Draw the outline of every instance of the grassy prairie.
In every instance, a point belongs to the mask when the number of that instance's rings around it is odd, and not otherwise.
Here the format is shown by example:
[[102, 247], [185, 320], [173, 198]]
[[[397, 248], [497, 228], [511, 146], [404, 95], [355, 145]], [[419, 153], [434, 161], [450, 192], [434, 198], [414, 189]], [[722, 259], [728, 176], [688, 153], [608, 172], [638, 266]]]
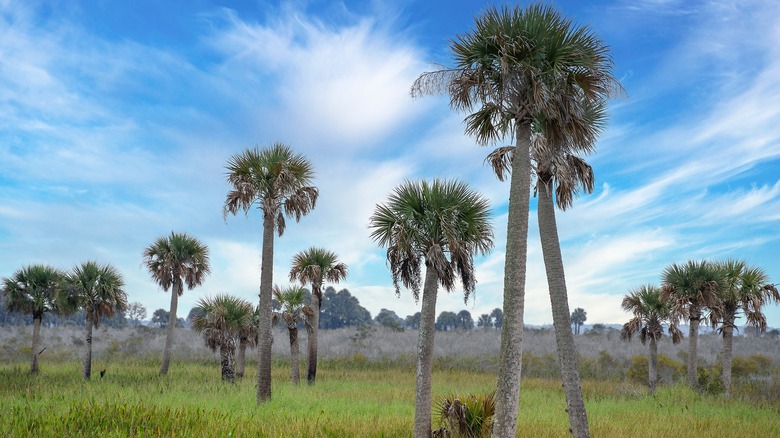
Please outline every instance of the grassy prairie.
[[[273, 399], [269, 404], [255, 406], [255, 365], [249, 365], [246, 379], [235, 384], [220, 382], [217, 360], [175, 362], [168, 376], [158, 376], [158, 361], [124, 361], [114, 364], [104, 378], [86, 382], [80, 378], [80, 365], [77, 361], [48, 364], [39, 376], [30, 376], [25, 362], [0, 365], [0, 436], [155, 436], [380, 437], [407, 437], [412, 431], [414, 397], [414, 368], [360, 360], [323, 361], [316, 386], [294, 386], [289, 383], [289, 369], [281, 361], [273, 369]], [[780, 405], [724, 401], [720, 397], [698, 394], [679, 385], [663, 387], [654, 398], [646, 397], [644, 388], [619, 382], [585, 381], [583, 386], [593, 437], [722, 436], [738, 437], [780, 436]], [[522, 386], [519, 437], [569, 437], [562, 391], [558, 380], [525, 379]], [[439, 367], [434, 373], [434, 398], [452, 392], [488, 392], [494, 388], [496, 376], [493, 372], [461, 371], [451, 367]]]

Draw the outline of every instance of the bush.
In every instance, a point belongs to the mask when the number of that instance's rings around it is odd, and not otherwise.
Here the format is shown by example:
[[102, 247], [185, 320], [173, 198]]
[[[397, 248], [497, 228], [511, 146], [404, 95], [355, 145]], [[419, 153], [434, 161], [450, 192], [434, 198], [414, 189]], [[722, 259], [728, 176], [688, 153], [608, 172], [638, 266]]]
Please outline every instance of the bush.
[[438, 403], [436, 411], [439, 415], [440, 428], [433, 432], [435, 437], [454, 437], [472, 438], [489, 437], [492, 431], [495, 410], [494, 393], [479, 395], [468, 394], [462, 395], [453, 394], [443, 397]]
[[[678, 381], [685, 375], [685, 365], [672, 359], [664, 354], [659, 354], [657, 368], [658, 384], [666, 384]], [[647, 356], [641, 355], [632, 357], [628, 370], [625, 377], [630, 381], [647, 386], [649, 386], [649, 360]]]

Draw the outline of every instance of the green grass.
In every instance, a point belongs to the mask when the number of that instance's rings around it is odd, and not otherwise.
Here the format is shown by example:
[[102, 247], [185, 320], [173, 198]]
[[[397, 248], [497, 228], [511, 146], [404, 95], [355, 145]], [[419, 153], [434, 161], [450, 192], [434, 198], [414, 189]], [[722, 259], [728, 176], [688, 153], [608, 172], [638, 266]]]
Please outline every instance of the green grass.
[[[405, 437], [411, 434], [414, 411], [414, 367], [372, 362], [339, 360], [322, 362], [315, 387], [289, 384], [289, 368], [280, 363], [273, 368], [273, 399], [260, 407], [255, 404], [255, 368], [249, 365], [247, 378], [234, 384], [222, 383], [216, 363], [173, 362], [169, 376], [159, 376], [157, 362], [116, 363], [103, 379], [81, 380], [79, 363], [44, 364], [41, 375], [30, 376], [25, 365], [0, 365], [0, 436], [191, 436], [344, 437], [348, 436]], [[720, 397], [697, 394], [682, 386], [662, 387], [655, 397], [647, 397], [643, 388], [622, 383], [586, 381], [583, 386], [592, 434], [596, 437], [725, 436], [741, 437], [780, 436], [779, 405], [721, 401]], [[558, 380], [525, 379], [523, 383], [518, 437], [569, 437], [564, 399]], [[434, 374], [434, 398], [451, 393], [485, 393], [494, 390], [496, 376], [490, 373], [439, 368]]]

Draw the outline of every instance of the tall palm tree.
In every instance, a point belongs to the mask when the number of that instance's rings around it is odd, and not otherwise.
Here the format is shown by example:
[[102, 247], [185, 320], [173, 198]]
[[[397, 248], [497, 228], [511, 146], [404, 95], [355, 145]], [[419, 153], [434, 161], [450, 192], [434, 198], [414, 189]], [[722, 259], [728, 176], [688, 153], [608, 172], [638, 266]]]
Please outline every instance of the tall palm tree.
[[477, 18], [473, 32], [457, 36], [451, 45], [455, 58], [455, 67], [422, 74], [412, 86], [412, 96], [445, 91], [450, 95], [450, 104], [454, 109], [470, 111], [476, 106], [478, 110], [466, 117], [466, 131], [482, 144], [494, 143], [508, 136], [514, 136], [515, 144], [510, 160], [492, 162], [497, 175], [502, 180], [511, 172], [505, 268], [501, 357], [496, 398], [496, 419], [494, 429], [496, 436], [515, 436], [517, 422], [522, 355], [523, 320], [531, 175], [531, 148], [532, 126], [537, 117], [564, 121], [570, 114], [565, 110], [572, 107], [560, 103], [571, 95], [579, 93], [587, 99], [599, 99], [620, 89], [612, 75], [612, 63], [606, 48], [587, 27], [577, 27], [551, 7], [533, 3], [525, 8], [491, 8]]
[[682, 333], [676, 325], [678, 319], [673, 313], [671, 303], [661, 298], [661, 289], [652, 285], [644, 285], [636, 289], [631, 290], [624, 298], [622, 302], [622, 307], [625, 311], [633, 313], [634, 317], [622, 326], [621, 335], [622, 340], [630, 341], [632, 336], [638, 333], [643, 346], [649, 338], [649, 352], [648, 373], [649, 395], [653, 395], [655, 391], [657, 382], [657, 368], [658, 352], [657, 341], [663, 337], [663, 324], [669, 324], [668, 331], [675, 345], [682, 340]]
[[763, 269], [748, 265], [746, 261], [729, 260], [717, 264], [724, 277], [722, 287], [717, 290], [717, 304], [710, 307], [710, 324], [722, 333], [723, 339], [722, 368], [722, 379], [724, 386], [726, 399], [730, 398], [731, 392], [731, 379], [733, 332], [736, 326], [735, 322], [740, 312], [744, 314], [747, 324], [755, 327], [760, 331], [767, 331], [766, 318], [762, 311], [765, 304], [780, 301], [780, 295], [775, 285], [769, 283], [768, 276]]
[[236, 342], [240, 338], [242, 330], [252, 323], [253, 305], [246, 300], [225, 294], [212, 297], [201, 298], [195, 305], [204, 311], [193, 319], [193, 328], [202, 334], [205, 344], [213, 351], [219, 350], [221, 362], [221, 379], [233, 383], [236, 372], [235, 358]]
[[5, 307], [8, 312], [19, 312], [32, 315], [33, 319], [32, 357], [30, 372], [36, 375], [39, 371], [39, 362], [38, 357], [41, 352], [40, 348], [41, 342], [41, 322], [44, 314], [56, 310], [62, 289], [64, 273], [54, 267], [43, 265], [29, 265], [18, 270], [10, 277], [3, 279], [3, 292], [5, 296]]
[[450, 292], [456, 285], [457, 279], [461, 280], [465, 302], [474, 290], [476, 282], [474, 275], [473, 258], [476, 253], [486, 254], [493, 246], [492, 231], [488, 201], [464, 183], [452, 180], [436, 180], [432, 181], [406, 182], [396, 188], [390, 195], [387, 204], [378, 205], [370, 219], [371, 237], [382, 247], [387, 247], [387, 260], [391, 271], [396, 293], [400, 295], [399, 282], [411, 290], [415, 300], [419, 300], [421, 273], [424, 262], [425, 270], [418, 346], [414, 433], [415, 437], [428, 437], [431, 433], [431, 372], [436, 313], [435, 308], [438, 285]]
[[698, 386], [697, 363], [697, 352], [698, 328], [704, 312], [710, 307], [717, 303], [717, 293], [723, 280], [722, 273], [716, 265], [705, 260], [697, 261], [692, 260], [680, 265], [674, 263], [666, 267], [662, 275], [662, 300], [672, 300], [672, 305], [676, 314], [687, 316], [689, 323], [689, 343], [687, 375], [689, 386], [694, 389]]
[[171, 358], [171, 352], [177, 318], [178, 297], [183, 294], [185, 283], [189, 290], [201, 285], [210, 271], [209, 252], [207, 247], [195, 238], [183, 233], [171, 232], [170, 236], [161, 236], [143, 251], [144, 263], [152, 278], [166, 292], [171, 289], [171, 300], [163, 358], [160, 373], [164, 375], [167, 374]]
[[91, 375], [92, 353], [93, 327], [99, 327], [102, 317], [112, 317], [115, 313], [124, 312], [127, 306], [127, 295], [124, 290], [124, 281], [122, 276], [116, 268], [109, 264], [101, 265], [94, 261], [87, 261], [78, 266], [74, 267], [66, 278], [68, 299], [78, 308], [84, 309], [86, 315], [85, 328], [86, 341], [83, 368], [83, 378], [90, 379]]
[[319, 316], [322, 300], [322, 288], [325, 281], [337, 283], [346, 278], [349, 269], [346, 264], [338, 262], [338, 256], [333, 252], [322, 248], [312, 247], [305, 251], [299, 252], [293, 258], [292, 267], [290, 271], [290, 280], [311, 284], [311, 299], [313, 314], [310, 322], [307, 326], [308, 332], [307, 381], [310, 385], [314, 384], [316, 379]]
[[294, 216], [297, 222], [314, 208], [318, 195], [318, 189], [311, 185], [314, 174], [311, 164], [303, 155], [294, 153], [290, 147], [281, 143], [276, 143], [264, 149], [252, 148], [231, 157], [226, 165], [228, 182], [231, 186], [223, 208], [223, 215], [236, 214], [242, 209], [247, 215], [252, 206], [256, 205], [263, 213], [263, 230], [259, 302], [258, 337], [258, 371], [257, 404], [268, 401], [271, 397], [272, 296], [273, 280], [274, 231], [281, 237], [286, 227], [285, 216]]
[[581, 328], [584, 323], [587, 319], [587, 312], [582, 308], [575, 308], [571, 315], [571, 321], [575, 328], [575, 334], [581, 334]]
[[274, 296], [279, 303], [281, 308], [277, 315], [283, 320], [288, 330], [289, 335], [291, 362], [291, 380], [294, 385], [299, 384], [300, 378], [300, 360], [297, 323], [302, 319], [308, 327], [311, 324], [314, 313], [314, 309], [305, 304], [306, 290], [301, 286], [297, 285], [293, 285], [283, 290], [277, 286], [274, 289]]

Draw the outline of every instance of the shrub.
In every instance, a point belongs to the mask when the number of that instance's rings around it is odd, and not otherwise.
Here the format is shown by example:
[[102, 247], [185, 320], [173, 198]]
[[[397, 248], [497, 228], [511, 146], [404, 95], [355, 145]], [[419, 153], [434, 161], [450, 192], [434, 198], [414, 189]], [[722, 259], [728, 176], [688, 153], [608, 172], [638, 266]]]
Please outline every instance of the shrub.
[[442, 398], [438, 403], [436, 410], [439, 416], [440, 428], [433, 432], [435, 437], [472, 438], [489, 437], [492, 431], [493, 420], [495, 411], [494, 393], [479, 395], [468, 394], [462, 395], [451, 394]]

